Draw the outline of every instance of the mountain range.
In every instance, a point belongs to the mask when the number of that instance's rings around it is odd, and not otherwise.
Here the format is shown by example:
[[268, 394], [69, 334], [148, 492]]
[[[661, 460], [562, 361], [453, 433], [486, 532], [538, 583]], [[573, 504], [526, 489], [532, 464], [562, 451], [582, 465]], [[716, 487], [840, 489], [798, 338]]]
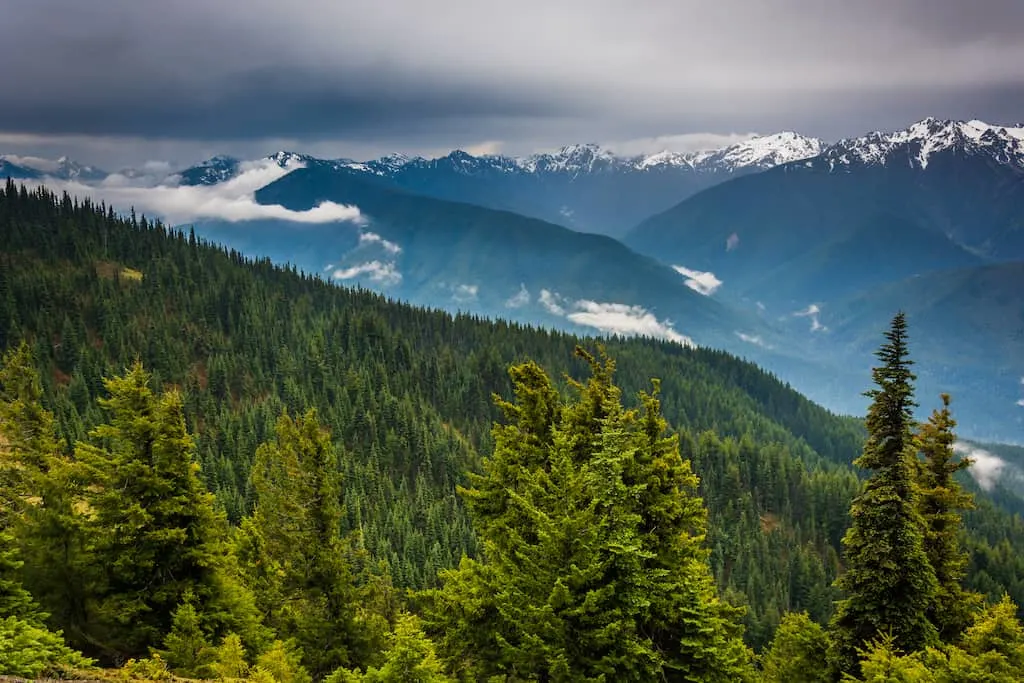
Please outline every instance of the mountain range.
[[[831, 409], [860, 414], [866, 402], [858, 397], [878, 334], [896, 309], [907, 310], [917, 352], [934, 368], [921, 374], [922, 415], [941, 390], [955, 395], [962, 427], [976, 438], [1024, 442], [1024, 267], [1024, 128], [928, 118], [896, 132], [875, 132], [829, 144], [791, 132], [754, 138], [720, 150], [621, 157], [594, 145], [569, 145], [554, 153], [515, 157], [454, 152], [434, 160], [396, 155], [363, 162], [281, 152], [253, 162], [221, 155], [157, 181], [164, 187], [203, 188], [214, 194], [254, 168], [278, 166], [281, 171], [251, 196], [258, 203], [301, 213], [328, 202], [359, 207], [361, 222], [298, 223], [282, 219], [194, 221], [197, 233], [255, 256], [268, 256], [342, 283], [372, 288], [415, 303], [579, 331], [644, 335], [725, 349], [757, 361]], [[0, 163], [0, 174], [39, 179], [52, 174], [8, 155]], [[75, 174], [63, 159], [52, 176], [102, 186], [110, 177], [95, 169]]]

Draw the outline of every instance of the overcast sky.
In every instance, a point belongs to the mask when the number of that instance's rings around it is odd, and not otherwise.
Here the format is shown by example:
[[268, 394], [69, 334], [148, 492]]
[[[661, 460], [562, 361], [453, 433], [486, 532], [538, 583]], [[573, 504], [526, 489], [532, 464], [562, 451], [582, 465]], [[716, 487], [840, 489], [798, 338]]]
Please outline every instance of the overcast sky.
[[599, 142], [621, 152], [700, 147], [752, 133], [792, 130], [833, 140], [875, 129], [896, 129], [929, 115], [1012, 124], [1024, 119], [1024, 0], [345, 0], [0, 0], [0, 152], [66, 155], [109, 168], [164, 159], [180, 166], [220, 152], [252, 157], [282, 149], [363, 159], [394, 151], [437, 155], [456, 147], [478, 152], [526, 153], [574, 142]]

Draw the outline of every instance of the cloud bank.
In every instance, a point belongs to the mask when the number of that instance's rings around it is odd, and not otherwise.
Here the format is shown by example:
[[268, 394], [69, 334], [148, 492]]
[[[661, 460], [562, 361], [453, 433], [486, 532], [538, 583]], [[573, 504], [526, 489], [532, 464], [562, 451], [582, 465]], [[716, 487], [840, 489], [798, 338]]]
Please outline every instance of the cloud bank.
[[331, 275], [334, 279], [343, 280], [359, 279], [363, 276], [367, 276], [370, 281], [385, 286], [395, 285], [401, 282], [402, 276], [394, 262], [385, 262], [374, 260], [347, 267], [335, 269]]
[[1011, 466], [1002, 459], [988, 451], [964, 442], [956, 442], [953, 446], [953, 450], [963, 458], [970, 458], [973, 462], [968, 471], [983, 490], [991, 491], [1004, 473]]
[[705, 272], [694, 270], [678, 265], [672, 265], [674, 269], [686, 278], [685, 284], [695, 291], [706, 296], [713, 294], [723, 283], [711, 272]]
[[546, 289], [541, 289], [537, 302], [550, 314], [565, 318], [578, 325], [592, 328], [602, 333], [623, 336], [643, 336], [670, 341], [689, 347], [696, 347], [693, 340], [675, 330], [673, 324], [667, 320], [660, 320], [652, 313], [642, 306], [610, 302], [598, 302], [586, 299], [570, 300]]
[[515, 3], [482, 3], [471, 0], [412, 0], [279, 3], [271, 0], [183, 0], [158, 4], [124, 0], [37, 0], [7, 4], [0, 27], [0, 62], [19, 65], [0, 74], [0, 131], [23, 135], [179, 141], [249, 141], [275, 138], [314, 143], [361, 144], [369, 139], [389, 151], [470, 145], [516, 153], [512, 147], [554, 145], [577, 141], [653, 141], [660, 146], [698, 144], [685, 136], [794, 129], [832, 139], [882, 127], [901, 126], [926, 114], [1012, 123], [1024, 106], [1024, 45], [1024, 4], [1017, 0], [977, 0], [971, 4], [925, 0], [840, 2], [722, 0], [715, 2], [644, 0], [521, 0]]
[[70, 194], [104, 201], [122, 211], [132, 207], [138, 212], [157, 217], [172, 225], [178, 225], [207, 220], [234, 222], [263, 219], [274, 219], [309, 224], [340, 222], [364, 223], [364, 219], [357, 207], [326, 201], [309, 210], [295, 211], [280, 205], [267, 205], [256, 203], [255, 191], [302, 167], [302, 163], [290, 163], [283, 168], [271, 160], [262, 159], [257, 161], [243, 162], [238, 175], [228, 181], [214, 185], [184, 186], [174, 184], [140, 185], [133, 179], [121, 174], [113, 174], [97, 185], [91, 185], [45, 177], [38, 181], [25, 181], [27, 185], [43, 185], [58, 192], [66, 191]]

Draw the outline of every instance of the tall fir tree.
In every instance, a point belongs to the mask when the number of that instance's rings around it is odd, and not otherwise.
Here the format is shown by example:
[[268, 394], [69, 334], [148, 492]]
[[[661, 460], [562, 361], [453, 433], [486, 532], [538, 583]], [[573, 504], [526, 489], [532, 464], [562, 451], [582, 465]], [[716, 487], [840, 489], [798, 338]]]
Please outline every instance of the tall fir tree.
[[949, 394], [941, 394], [942, 408], [933, 412], [928, 421], [921, 425], [918, 438], [923, 460], [919, 468], [918, 479], [921, 490], [919, 505], [925, 523], [924, 546], [930, 564], [936, 574], [937, 590], [929, 615], [945, 642], [955, 642], [972, 622], [974, 613], [982, 604], [983, 598], [978, 594], [964, 590], [963, 584], [969, 558], [960, 546], [959, 535], [962, 528], [961, 511], [974, 509], [973, 496], [965, 492], [955, 478], [956, 473], [970, 466], [972, 462], [969, 458], [958, 458], [953, 448], [956, 438], [954, 431], [956, 423], [951, 414]]
[[912, 428], [913, 384], [905, 315], [901, 312], [895, 316], [876, 355], [881, 364], [872, 373], [877, 388], [865, 393], [872, 401], [866, 420], [868, 435], [862, 454], [853, 464], [872, 472], [851, 507], [852, 522], [843, 539], [845, 570], [836, 582], [846, 597], [838, 602], [830, 626], [831, 644], [830, 659], [836, 672], [855, 673], [858, 666], [858, 649], [883, 636], [892, 636], [895, 646], [904, 651], [915, 651], [937, 642], [937, 631], [927, 616], [938, 590], [935, 575], [924, 548], [924, 523], [918, 507], [918, 492], [915, 477], [918, 462]]
[[737, 611], [719, 602], [703, 547], [704, 511], [693, 491], [697, 480], [679, 455], [677, 440], [663, 435], [665, 424], [654, 396], [643, 396], [644, 412], [623, 409], [619, 388], [613, 382], [614, 362], [577, 351], [592, 368], [587, 383], [571, 382], [578, 398], [564, 403], [546, 373], [533, 361], [511, 368], [517, 403], [498, 400], [509, 422], [494, 428], [494, 452], [472, 488], [463, 492], [483, 540], [484, 560], [464, 560], [459, 569], [442, 574], [444, 587], [428, 594], [428, 628], [439, 636], [441, 651], [453, 670], [477, 680], [500, 674], [518, 680], [583, 681], [614, 680], [742, 680], [748, 673], [749, 653], [742, 644]]
[[316, 411], [311, 410], [294, 418], [284, 413], [276, 422], [275, 439], [258, 447], [251, 477], [256, 506], [252, 516], [244, 522], [239, 541], [240, 555], [259, 604], [270, 625], [283, 638], [293, 638], [303, 652], [304, 666], [318, 679], [339, 668], [365, 665], [369, 655], [366, 645], [375, 635], [361, 623], [359, 605], [360, 597], [352, 565], [356, 539], [341, 536], [342, 490], [337, 452], [329, 432], [319, 424]]
[[193, 458], [193, 441], [185, 425], [181, 395], [173, 390], [158, 396], [151, 389], [149, 375], [137, 361], [123, 376], [104, 380], [110, 397], [99, 400], [111, 420], [89, 432], [94, 443], [80, 443], [75, 450], [90, 481], [87, 501], [91, 509], [90, 526], [97, 564], [103, 569], [103, 584], [94, 603], [90, 641], [97, 652], [111, 659], [145, 655], [151, 647], [159, 646], [172, 626], [173, 615], [186, 595], [193, 595], [205, 629], [215, 633], [229, 630], [255, 632], [257, 620], [249, 599], [225, 573], [226, 543], [223, 520], [215, 511], [213, 498], [199, 478], [199, 466]]
[[87, 604], [94, 592], [97, 573], [84, 531], [86, 517], [80, 513], [83, 491], [74, 464], [63, 451], [57, 438], [54, 415], [43, 406], [43, 391], [30, 346], [24, 342], [5, 353], [0, 370], [0, 459], [0, 478], [4, 479], [0, 504], [22, 562], [27, 566], [20, 573], [21, 581], [49, 616], [49, 622], [64, 631], [71, 641], [81, 647], [88, 620]]

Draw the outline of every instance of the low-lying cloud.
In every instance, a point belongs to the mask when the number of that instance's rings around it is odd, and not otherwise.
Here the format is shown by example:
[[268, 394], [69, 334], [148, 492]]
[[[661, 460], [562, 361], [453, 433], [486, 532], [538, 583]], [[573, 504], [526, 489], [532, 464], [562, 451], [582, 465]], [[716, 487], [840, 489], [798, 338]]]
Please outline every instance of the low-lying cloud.
[[644, 336], [671, 341], [686, 346], [695, 347], [693, 340], [677, 332], [669, 321], [659, 321], [654, 315], [641, 306], [616, 303], [604, 303], [587, 300], [580, 300], [576, 302], [576, 310], [568, 314], [567, 318], [574, 323], [595, 328], [603, 332], [625, 336]]
[[302, 166], [301, 162], [289, 163], [283, 168], [270, 159], [242, 162], [239, 174], [230, 180], [213, 185], [187, 186], [168, 183], [153, 186], [140, 184], [138, 180], [122, 174], [112, 174], [96, 186], [49, 177], [25, 184], [44, 185], [53, 190], [105, 202], [123, 211], [132, 206], [138, 212], [157, 217], [172, 225], [177, 225], [206, 220], [233, 222], [263, 219], [273, 219], [309, 224], [340, 222], [364, 223], [364, 219], [357, 207], [326, 201], [308, 210], [296, 211], [277, 204], [271, 205], [260, 204], [254, 199], [256, 191]]
[[672, 268], [678, 272], [686, 278], [685, 285], [701, 294], [708, 296], [714, 293], [724, 283], [711, 272], [705, 272], [691, 269], [678, 265], [673, 265]]
[[956, 442], [953, 446], [953, 450], [963, 458], [969, 458], [973, 461], [968, 470], [980, 487], [986, 491], [991, 491], [1003, 474], [1010, 466], [1006, 461], [988, 451], [964, 442]]
[[364, 275], [372, 282], [385, 286], [394, 285], [401, 282], [402, 276], [394, 262], [385, 262], [375, 260], [347, 267], [335, 269], [331, 275], [336, 280], [346, 280], [361, 279]]

